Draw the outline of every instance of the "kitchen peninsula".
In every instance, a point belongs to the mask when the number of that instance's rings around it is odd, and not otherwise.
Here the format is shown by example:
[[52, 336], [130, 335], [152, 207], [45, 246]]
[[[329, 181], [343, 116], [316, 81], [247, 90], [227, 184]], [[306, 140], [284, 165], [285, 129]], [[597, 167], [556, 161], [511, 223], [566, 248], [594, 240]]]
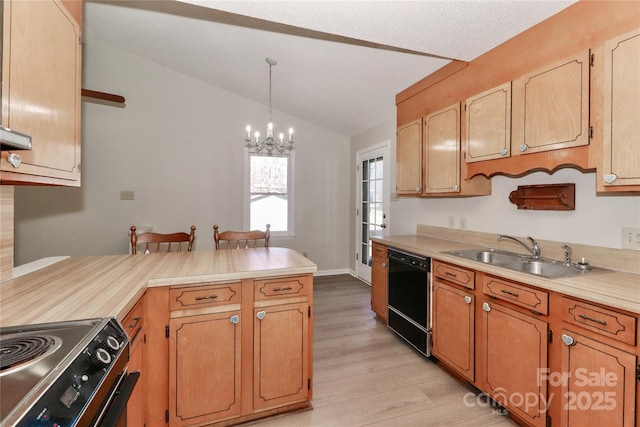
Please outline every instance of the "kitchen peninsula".
[[[0, 327], [93, 318], [117, 317], [129, 333], [132, 342], [130, 369], [143, 371], [140, 395], [143, 401], [128, 408], [130, 419], [144, 416], [147, 425], [196, 425], [215, 422], [234, 422], [309, 407], [312, 391], [312, 342], [313, 274], [318, 269], [313, 262], [291, 249], [274, 247], [242, 250], [179, 252], [161, 254], [72, 257], [1, 284]], [[144, 351], [137, 353], [139, 344], [144, 344]]]

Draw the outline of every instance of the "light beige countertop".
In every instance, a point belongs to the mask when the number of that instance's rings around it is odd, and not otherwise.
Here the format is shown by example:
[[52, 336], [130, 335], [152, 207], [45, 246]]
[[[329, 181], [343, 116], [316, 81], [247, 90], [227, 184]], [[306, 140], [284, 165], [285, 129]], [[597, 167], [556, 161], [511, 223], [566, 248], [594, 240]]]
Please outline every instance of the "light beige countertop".
[[0, 327], [15, 326], [38, 323], [108, 317], [122, 318], [142, 295], [147, 287], [209, 282], [216, 282], [252, 278], [314, 273], [318, 268], [313, 262], [292, 249], [271, 247], [267, 248], [182, 252], [152, 254], [79, 257], [71, 257], [25, 275], [0, 283]]
[[372, 238], [373, 241], [392, 247], [430, 257], [436, 259], [515, 281], [571, 296], [640, 314], [640, 274], [610, 270], [595, 269], [596, 271], [560, 279], [550, 279], [478, 262], [443, 253], [447, 251], [482, 248], [482, 246], [415, 234]]

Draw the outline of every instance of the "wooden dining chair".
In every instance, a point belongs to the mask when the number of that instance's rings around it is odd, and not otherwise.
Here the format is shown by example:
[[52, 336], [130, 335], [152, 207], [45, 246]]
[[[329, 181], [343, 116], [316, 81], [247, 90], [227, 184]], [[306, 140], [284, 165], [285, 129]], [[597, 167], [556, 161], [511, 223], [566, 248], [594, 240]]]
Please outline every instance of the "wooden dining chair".
[[[132, 254], [137, 254], [137, 244], [144, 244], [145, 248], [144, 253], [172, 252], [172, 247], [177, 247], [177, 252], [182, 251], [182, 243], [186, 244], [186, 251], [192, 251], [192, 249], [195, 237], [195, 231], [196, 227], [192, 224], [190, 233], [180, 232], [165, 234], [150, 232], [137, 235], [135, 226], [130, 227], [130, 234]], [[166, 251], [160, 249], [166, 246]]]
[[222, 247], [224, 249], [234, 248], [239, 249], [262, 247], [269, 247], [270, 231], [270, 224], [266, 224], [266, 231], [255, 230], [249, 231], [227, 231], [219, 232], [219, 227], [216, 223], [214, 226], [214, 233], [215, 249], [221, 249], [221, 242], [223, 242]]

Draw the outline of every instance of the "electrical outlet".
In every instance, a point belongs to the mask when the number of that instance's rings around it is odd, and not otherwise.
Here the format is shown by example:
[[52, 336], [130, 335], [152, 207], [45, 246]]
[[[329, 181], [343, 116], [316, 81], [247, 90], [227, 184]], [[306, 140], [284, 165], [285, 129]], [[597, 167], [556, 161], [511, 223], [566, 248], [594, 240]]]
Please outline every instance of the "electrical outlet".
[[466, 230], [466, 217], [460, 217], [459, 222], [459, 229], [462, 230]]
[[449, 216], [448, 221], [448, 227], [451, 228], [455, 228], [455, 217], [451, 216]]
[[134, 191], [120, 191], [120, 199], [123, 200], [134, 200]]
[[622, 228], [622, 241], [621, 241], [623, 249], [628, 249], [640, 251], [640, 228]]

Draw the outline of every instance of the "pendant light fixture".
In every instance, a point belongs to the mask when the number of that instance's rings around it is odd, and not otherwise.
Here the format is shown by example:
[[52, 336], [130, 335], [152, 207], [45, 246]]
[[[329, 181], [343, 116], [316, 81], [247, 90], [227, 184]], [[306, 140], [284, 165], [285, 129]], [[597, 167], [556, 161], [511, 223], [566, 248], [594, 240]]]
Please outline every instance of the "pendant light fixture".
[[278, 63], [273, 59], [268, 57], [264, 59], [269, 65], [269, 122], [267, 126], [266, 136], [261, 141], [259, 131], [254, 132], [252, 140], [251, 125], [246, 127], [246, 133], [245, 143], [251, 153], [262, 154], [288, 154], [293, 148], [294, 141], [293, 138], [293, 128], [289, 128], [288, 135], [288, 139], [285, 140], [284, 134], [280, 133], [276, 139], [273, 135], [272, 110], [272, 67]]

